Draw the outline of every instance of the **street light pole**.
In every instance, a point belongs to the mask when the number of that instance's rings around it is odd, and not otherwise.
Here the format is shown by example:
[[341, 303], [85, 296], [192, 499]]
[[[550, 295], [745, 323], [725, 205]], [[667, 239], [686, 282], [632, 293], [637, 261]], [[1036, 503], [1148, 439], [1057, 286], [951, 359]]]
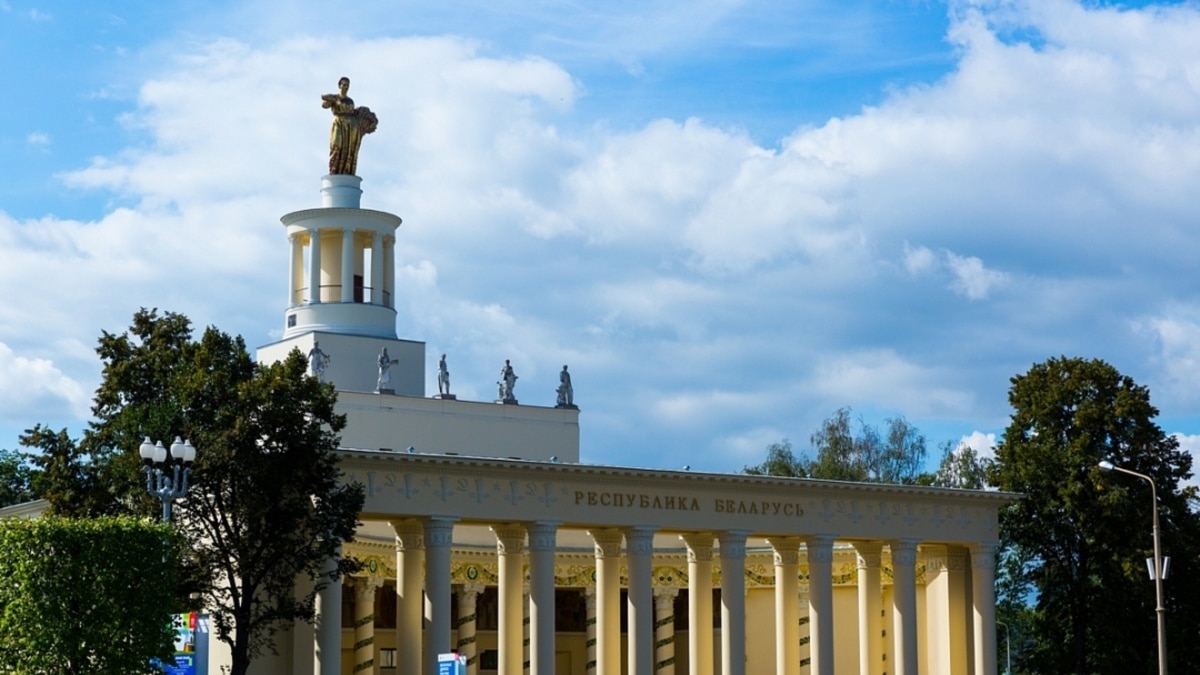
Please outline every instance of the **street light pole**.
[[1004, 626], [1006, 633], [1006, 668], [1005, 675], [1012, 675], [1011, 664], [1011, 646], [1009, 626], [1004, 622], [1000, 621], [996, 621], [997, 625]]
[[188, 482], [196, 451], [189, 441], [183, 441], [177, 436], [170, 448], [170, 461], [168, 461], [168, 452], [160, 440], [155, 444], [146, 436], [139, 449], [147, 477], [147, 491], [162, 502], [162, 522], [170, 522], [173, 501], [186, 495], [189, 487]]
[[1156, 595], [1156, 603], [1159, 675], [1166, 675], [1167, 671], [1166, 648], [1165, 612], [1163, 604], [1162, 594], [1163, 568], [1160, 544], [1158, 506], [1155, 483], [1150, 476], [1117, 466], [1105, 460], [1100, 462], [1098, 466], [1103, 470], [1116, 471], [1143, 479], [1150, 483], [1152, 494], [1152, 502], [1154, 561], [1154, 576]]

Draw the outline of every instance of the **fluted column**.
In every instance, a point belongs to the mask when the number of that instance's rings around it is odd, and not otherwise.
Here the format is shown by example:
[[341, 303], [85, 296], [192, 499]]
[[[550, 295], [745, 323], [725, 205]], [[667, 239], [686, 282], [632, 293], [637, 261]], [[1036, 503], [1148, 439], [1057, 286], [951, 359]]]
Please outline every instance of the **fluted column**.
[[879, 542], [858, 542], [854, 544], [857, 553], [858, 629], [860, 675], [881, 675], [883, 668], [882, 620], [881, 615], [882, 601], [881, 556], [882, 546]]
[[536, 522], [527, 526], [530, 556], [530, 572], [531, 588], [529, 610], [531, 621], [530, 631], [531, 641], [531, 674], [536, 675], [554, 675], [555, 661], [555, 578], [556, 534], [559, 523], [551, 522]]
[[288, 307], [301, 304], [304, 300], [302, 291], [304, 274], [303, 267], [303, 242], [298, 234], [291, 234], [289, 238], [291, 253], [289, 269]]
[[595, 675], [598, 657], [597, 646], [597, 595], [595, 587], [588, 587], [584, 589], [586, 608], [586, 640], [585, 644], [586, 656], [585, 671], [586, 675]]
[[426, 642], [424, 652], [425, 673], [437, 673], [437, 654], [449, 652], [453, 645], [451, 639], [451, 556], [454, 524], [458, 518], [439, 516], [424, 519], [425, 570], [425, 592], [430, 606], [429, 625], [425, 632]]
[[805, 539], [809, 572], [809, 617], [811, 672], [815, 675], [834, 675], [835, 671], [833, 599], [832, 572], [832, 549], [835, 538], [830, 535], [815, 535]]
[[420, 673], [422, 666], [422, 646], [424, 603], [422, 591], [424, 580], [424, 531], [420, 522], [415, 520], [398, 520], [390, 522], [396, 534], [397, 564], [397, 580], [396, 584], [397, 600], [396, 656], [397, 672]]
[[972, 635], [969, 631], [969, 592], [966, 587], [966, 558], [964, 549], [956, 546], [934, 545], [921, 545], [919, 552], [924, 559], [925, 580], [924, 643], [926, 668], [930, 672], [969, 673]]
[[379, 232], [375, 232], [372, 241], [371, 276], [371, 293], [370, 304], [384, 306], [384, 266], [383, 235]]
[[797, 600], [799, 592], [799, 550], [800, 540], [796, 537], [774, 537], [767, 539], [774, 551], [775, 582], [775, 622], [776, 674], [781, 675], [799, 675], [799, 626], [800, 612]]
[[308, 229], [310, 244], [309, 269], [309, 302], [313, 304], [321, 303], [321, 235], [319, 229]]
[[917, 616], [915, 584], [915, 567], [918, 540], [910, 539], [890, 541], [891, 556], [893, 568], [893, 629], [895, 634], [893, 643], [895, 656], [894, 666], [896, 675], [918, 675], [918, 653]]
[[524, 563], [525, 528], [518, 524], [495, 525], [491, 528], [496, 537], [499, 562], [499, 623], [498, 632], [499, 654], [499, 675], [520, 675], [523, 671], [523, 659], [522, 636], [523, 612], [522, 608]]
[[383, 280], [384, 298], [381, 304], [390, 308], [395, 308], [395, 295], [394, 291], [395, 273], [394, 240], [392, 241], [385, 241], [383, 254], [384, 260], [383, 272], [384, 276]]
[[530, 613], [530, 585], [528, 583], [523, 584], [522, 595], [522, 673], [530, 673], [531, 662]]
[[[340, 675], [342, 582], [339, 578], [333, 581], [329, 581], [327, 586], [318, 593], [316, 600], [316, 644], [314, 656], [314, 675]], [[326, 572], [331, 572], [337, 568], [341, 553], [340, 546], [337, 554], [326, 562]]]
[[675, 675], [675, 613], [674, 609], [675, 599], [678, 593], [678, 589], [673, 587], [656, 587], [654, 591], [655, 607], [655, 674], [660, 675]]
[[712, 564], [713, 544], [714, 538], [712, 533], [705, 532], [687, 534], [682, 536], [688, 550], [689, 635], [689, 675], [713, 675], [714, 652], [713, 647]]
[[354, 590], [355, 637], [354, 648], [354, 672], [358, 675], [374, 675], [376, 671], [375, 664], [375, 646], [374, 641], [376, 592], [383, 584], [383, 577], [369, 576], [350, 579], [348, 583]]
[[467, 660], [467, 675], [478, 675], [478, 655], [476, 639], [477, 627], [477, 604], [478, 596], [486, 589], [482, 583], [467, 583], [462, 585], [458, 594], [457, 649]]
[[347, 228], [342, 230], [341, 281], [341, 302], [354, 302], [354, 286], [353, 282], [354, 272], [354, 229]]
[[745, 568], [746, 542], [749, 532], [744, 530], [728, 530], [719, 535], [719, 552], [721, 567], [722, 675], [745, 675]]
[[619, 571], [622, 534], [618, 529], [602, 529], [589, 531], [595, 542], [597, 593], [597, 672], [603, 675], [621, 673], [620, 656], [620, 623], [619, 618], [620, 580]]
[[625, 530], [626, 549], [628, 561], [627, 629], [628, 649], [628, 674], [633, 675], [652, 675], [654, 668], [653, 592], [652, 581], [653, 529], [646, 527], [633, 527]]
[[980, 542], [970, 545], [973, 610], [974, 642], [974, 657], [975, 675], [997, 675], [995, 605], [995, 567], [998, 542]]

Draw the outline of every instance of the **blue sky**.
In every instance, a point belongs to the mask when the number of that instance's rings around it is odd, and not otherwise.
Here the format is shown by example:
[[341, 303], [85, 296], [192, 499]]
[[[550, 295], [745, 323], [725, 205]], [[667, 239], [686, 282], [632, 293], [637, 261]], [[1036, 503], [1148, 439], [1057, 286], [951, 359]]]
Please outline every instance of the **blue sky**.
[[80, 428], [100, 373], [92, 348], [101, 330], [120, 331], [140, 306], [174, 310], [264, 345], [282, 331], [288, 250], [278, 216], [317, 204], [329, 122], [318, 100], [348, 74], [355, 100], [378, 113], [381, 127], [363, 143], [364, 205], [403, 216], [398, 246], [398, 333], [428, 343], [430, 392], [436, 355], [448, 353], [458, 397], [489, 401], [498, 365], [513, 360], [521, 402], [553, 404], [558, 368], [570, 363], [580, 407], [584, 461], [730, 471], [760, 460], [767, 444], [788, 437], [801, 451], [818, 422], [845, 405], [872, 423], [903, 414], [936, 444], [963, 439], [982, 448], [1006, 426], [1008, 378], [1053, 355], [1103, 358], [1150, 389], [1164, 429], [1200, 450], [1200, 286], [1194, 261], [1200, 242], [1200, 5], [1069, 1], [685, 2], [590, 3], [362, 2], [337, 11], [316, 2], [124, 2], [115, 9], [0, 0], [0, 57], [15, 99], [0, 115], [0, 378], [0, 447], [15, 447], [19, 431], [37, 422]]

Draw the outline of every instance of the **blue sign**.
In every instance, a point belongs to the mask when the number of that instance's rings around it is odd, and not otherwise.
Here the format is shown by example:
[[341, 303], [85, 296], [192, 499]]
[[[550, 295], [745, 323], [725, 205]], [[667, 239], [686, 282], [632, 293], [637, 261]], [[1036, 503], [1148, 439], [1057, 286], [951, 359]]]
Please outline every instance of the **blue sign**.
[[438, 654], [438, 675], [466, 675], [466, 657], [455, 652], [447, 654]]

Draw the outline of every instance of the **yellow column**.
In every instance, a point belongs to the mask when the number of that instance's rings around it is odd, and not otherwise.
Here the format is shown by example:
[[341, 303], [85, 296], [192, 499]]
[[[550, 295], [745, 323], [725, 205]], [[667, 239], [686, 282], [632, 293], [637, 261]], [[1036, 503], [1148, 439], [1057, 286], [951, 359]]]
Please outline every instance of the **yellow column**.
[[997, 667], [994, 576], [995, 572], [995, 557], [999, 542], [980, 542], [970, 545], [973, 597], [974, 655], [975, 675], [996, 675]]
[[714, 536], [711, 532], [685, 534], [682, 537], [687, 546], [689, 575], [688, 583], [689, 601], [689, 675], [713, 675], [714, 670], [712, 584], [712, 560]]
[[499, 675], [521, 675], [523, 671], [522, 625], [523, 621], [522, 599], [523, 593], [525, 528], [518, 524], [495, 525], [491, 529], [496, 536], [499, 562], [499, 628], [498, 632], [499, 652]]
[[462, 585], [458, 597], [459, 615], [457, 625], [458, 631], [457, 646], [458, 652], [467, 659], [467, 675], [478, 675], [478, 657], [476, 640], [477, 624], [477, 597], [485, 590], [485, 585], [478, 583], [467, 583]]
[[348, 581], [355, 594], [355, 640], [354, 644], [355, 662], [354, 672], [358, 675], [372, 675], [376, 672], [375, 663], [375, 654], [376, 648], [374, 643], [376, 591], [383, 585], [383, 578], [376, 576], [354, 578]]
[[424, 600], [422, 591], [424, 579], [424, 544], [423, 529], [420, 522], [415, 520], [400, 520], [390, 522], [396, 534], [397, 564], [397, 581], [396, 585], [397, 599], [396, 658], [397, 672], [406, 673], [422, 673], [422, 643], [424, 608]]
[[775, 576], [775, 632], [776, 674], [781, 675], [799, 675], [800, 652], [799, 633], [800, 609], [798, 604], [799, 586], [798, 572], [799, 568], [799, 549], [800, 541], [798, 537], [774, 537], [767, 540], [774, 550]]
[[586, 655], [585, 674], [590, 675], [595, 675], [598, 657], [597, 652], [597, 595], [595, 587], [588, 587], [584, 589], [587, 615], [586, 622]]
[[602, 675], [619, 674], [621, 670], [620, 658], [621, 650], [621, 640], [619, 615], [620, 583], [619, 569], [622, 532], [614, 528], [589, 531], [594, 540], [595, 546], [597, 591], [597, 672]]
[[656, 587], [654, 591], [655, 607], [655, 643], [656, 647], [655, 660], [655, 675], [675, 675], [675, 619], [674, 602], [679, 590], [673, 587]]
[[882, 607], [881, 558], [882, 546], [879, 542], [858, 542], [854, 544], [857, 554], [858, 627], [860, 675], [880, 675], [883, 671], [883, 644], [881, 611]]
[[893, 624], [895, 636], [893, 642], [895, 656], [894, 671], [897, 675], [918, 675], [918, 653], [917, 614], [915, 584], [915, 570], [918, 540], [903, 539], [890, 541], [891, 557], [893, 568]]

